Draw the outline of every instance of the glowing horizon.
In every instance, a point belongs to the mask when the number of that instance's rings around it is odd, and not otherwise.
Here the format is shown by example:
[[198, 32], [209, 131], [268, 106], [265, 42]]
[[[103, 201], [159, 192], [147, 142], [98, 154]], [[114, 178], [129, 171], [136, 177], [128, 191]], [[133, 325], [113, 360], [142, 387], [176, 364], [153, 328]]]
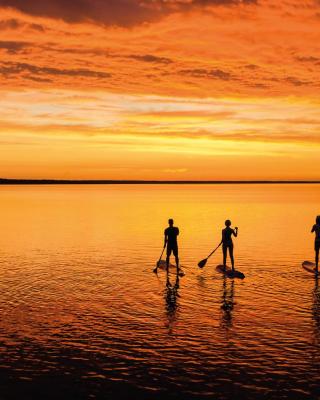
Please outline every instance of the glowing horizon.
[[320, 50], [318, 46], [320, 4], [317, 0], [259, 1], [214, 0], [210, 1], [181, 0], [142, 2], [134, 0], [105, 3], [73, 0], [64, 6], [60, 0], [32, 1], [23, 6], [18, 0], [9, 1], [0, 0], [0, 54], [1, 103], [0, 116], [1, 167], [0, 177], [35, 179], [127, 179], [164, 180], [320, 180], [317, 168], [320, 146], [319, 80]]

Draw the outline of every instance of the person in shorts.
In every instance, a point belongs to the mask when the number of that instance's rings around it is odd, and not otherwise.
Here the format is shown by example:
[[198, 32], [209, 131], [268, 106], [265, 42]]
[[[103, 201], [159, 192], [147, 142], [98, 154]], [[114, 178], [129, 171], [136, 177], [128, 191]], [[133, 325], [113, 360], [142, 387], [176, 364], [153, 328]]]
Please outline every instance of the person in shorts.
[[314, 224], [312, 228], [311, 233], [315, 232], [315, 243], [314, 241], [315, 256], [316, 274], [318, 274], [319, 253], [320, 249], [320, 216], [319, 214], [316, 218], [316, 224]]
[[232, 236], [233, 236], [237, 237], [238, 233], [238, 228], [232, 229], [231, 226], [231, 221], [226, 219], [225, 223], [226, 229], [225, 227], [222, 231], [222, 238], [221, 243], [222, 241], [223, 259], [223, 265], [225, 269], [226, 267], [227, 253], [229, 250], [230, 261], [231, 259], [232, 270], [234, 273], [234, 262], [233, 249], [233, 245]]
[[178, 249], [177, 237], [179, 234], [179, 228], [173, 226], [174, 222], [172, 218], [168, 220], [169, 227], [165, 229], [164, 234], [164, 247], [167, 246], [167, 252], [166, 261], [167, 271], [169, 268], [170, 256], [172, 252], [174, 254], [177, 270], [178, 271], [179, 270], [179, 266]]

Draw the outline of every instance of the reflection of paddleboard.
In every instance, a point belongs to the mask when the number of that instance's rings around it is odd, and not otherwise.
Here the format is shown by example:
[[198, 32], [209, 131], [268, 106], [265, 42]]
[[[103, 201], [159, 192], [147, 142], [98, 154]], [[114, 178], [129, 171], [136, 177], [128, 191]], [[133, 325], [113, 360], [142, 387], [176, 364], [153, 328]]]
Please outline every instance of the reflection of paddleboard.
[[[160, 260], [157, 265], [159, 267], [157, 268], [165, 271], [167, 267], [166, 265], [166, 261], [164, 260]], [[176, 272], [176, 265], [170, 263], [169, 266], [169, 271], [173, 273], [174, 272]], [[184, 276], [185, 274], [181, 269], [181, 267], [180, 266], [179, 276]]]
[[302, 267], [307, 271], [314, 274], [316, 272], [315, 269], [316, 266], [314, 262], [306, 261], [305, 260], [302, 264]]
[[218, 265], [216, 268], [217, 271], [221, 273], [226, 275], [227, 277], [231, 278], [235, 278], [244, 279], [245, 277], [245, 275], [241, 272], [236, 270], [233, 272], [232, 273], [232, 269], [229, 267], [227, 265], [225, 269], [223, 265]]

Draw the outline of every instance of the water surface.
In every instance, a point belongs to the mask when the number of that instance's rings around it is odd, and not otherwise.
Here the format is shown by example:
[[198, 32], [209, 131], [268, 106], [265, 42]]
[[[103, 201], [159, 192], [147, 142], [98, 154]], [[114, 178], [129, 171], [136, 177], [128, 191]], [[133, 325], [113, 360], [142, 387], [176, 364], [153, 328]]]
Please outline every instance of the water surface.
[[[320, 185], [148, 185], [56, 186], [4, 186], [0, 187], [0, 216], [2, 232], [0, 239], [0, 378], [1, 396], [5, 399], [135, 398], [148, 399], [166, 398], [227, 399], [239, 397], [258, 399], [319, 398], [320, 326], [320, 283], [301, 268], [301, 261], [313, 258], [313, 239], [310, 230], [319, 211]], [[216, 252], [202, 271], [196, 266], [220, 241], [221, 230], [226, 217], [239, 227], [239, 236], [235, 241], [236, 267], [247, 275], [244, 281], [227, 279], [215, 271], [215, 266], [221, 262], [221, 251]], [[179, 244], [181, 263], [187, 275], [177, 281], [174, 274], [169, 275], [170, 287], [163, 271], [156, 276], [152, 271], [163, 246], [163, 231], [170, 216], [180, 228]]]

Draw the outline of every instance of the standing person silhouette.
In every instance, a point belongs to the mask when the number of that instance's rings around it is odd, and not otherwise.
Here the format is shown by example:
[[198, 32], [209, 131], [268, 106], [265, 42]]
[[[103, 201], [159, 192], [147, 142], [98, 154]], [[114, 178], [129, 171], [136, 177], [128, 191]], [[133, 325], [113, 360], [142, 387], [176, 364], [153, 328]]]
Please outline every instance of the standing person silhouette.
[[312, 228], [311, 233], [315, 232], [315, 241], [314, 245], [315, 253], [316, 274], [318, 274], [319, 252], [320, 250], [320, 216], [319, 214], [316, 218], [316, 224], [314, 224]]
[[175, 257], [176, 266], [178, 272], [179, 268], [179, 264], [178, 251], [177, 236], [179, 235], [179, 231], [178, 227], [173, 226], [174, 222], [172, 218], [168, 220], [169, 227], [165, 229], [164, 234], [164, 247], [167, 246], [167, 254], [166, 261], [167, 271], [169, 268], [169, 264], [170, 256], [172, 252]]
[[233, 229], [229, 226], [231, 226], [231, 221], [226, 219], [225, 223], [226, 229], [225, 227], [222, 231], [222, 238], [221, 243], [222, 241], [223, 259], [223, 265], [225, 270], [226, 268], [227, 252], [229, 248], [229, 254], [232, 266], [232, 272], [234, 272], [234, 263], [233, 250], [233, 246], [232, 235], [236, 237], [237, 237], [238, 233], [238, 228]]

